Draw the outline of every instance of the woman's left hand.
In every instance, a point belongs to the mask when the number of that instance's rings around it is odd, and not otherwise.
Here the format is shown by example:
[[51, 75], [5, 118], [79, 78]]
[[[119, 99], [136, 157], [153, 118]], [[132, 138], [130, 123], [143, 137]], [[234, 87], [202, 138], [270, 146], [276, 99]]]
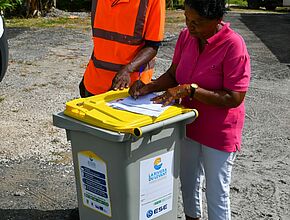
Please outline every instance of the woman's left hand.
[[189, 84], [184, 84], [171, 88], [169, 88], [166, 92], [159, 96], [154, 97], [152, 100], [154, 103], [161, 104], [162, 102], [163, 106], [166, 106], [173, 102], [173, 101], [181, 99], [189, 95], [191, 91], [190, 86]]

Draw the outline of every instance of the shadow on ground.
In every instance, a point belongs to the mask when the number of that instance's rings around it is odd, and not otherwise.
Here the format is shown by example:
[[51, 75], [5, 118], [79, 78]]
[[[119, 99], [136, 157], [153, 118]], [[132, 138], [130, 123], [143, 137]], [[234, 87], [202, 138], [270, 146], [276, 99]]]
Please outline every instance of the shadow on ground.
[[290, 64], [290, 45], [289, 41], [290, 31], [290, 13], [284, 14], [263, 14], [259, 13], [257, 14], [253, 14], [241, 13], [241, 21], [266, 45], [277, 58], [281, 63]]
[[6, 27], [7, 32], [7, 36], [8, 40], [11, 39], [15, 38], [16, 37], [24, 32], [28, 30], [30, 30], [30, 28], [24, 27], [25, 28], [21, 27]]
[[16, 210], [10, 209], [0, 209], [0, 215], [1, 220], [79, 220], [78, 209], [55, 210], [44, 211], [40, 210], [32, 209], [20, 209]]

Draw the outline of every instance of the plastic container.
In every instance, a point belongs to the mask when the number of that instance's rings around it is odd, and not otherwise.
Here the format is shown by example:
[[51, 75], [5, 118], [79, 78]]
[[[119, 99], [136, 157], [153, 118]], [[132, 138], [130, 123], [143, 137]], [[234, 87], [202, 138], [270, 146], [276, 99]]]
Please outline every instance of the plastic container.
[[[112, 92], [90, 98], [75, 100], [67, 103], [66, 116], [63, 112], [53, 115], [53, 122], [55, 126], [66, 129], [67, 137], [71, 142], [76, 183], [79, 212], [81, 220], [144, 220], [152, 219], [165, 220], [177, 220], [178, 183], [180, 156], [179, 145], [185, 134], [185, 124], [190, 123], [198, 116], [196, 111], [174, 106], [169, 108], [158, 118], [117, 110], [121, 115], [115, 115], [115, 110], [110, 109], [109, 114], [113, 114], [114, 118], [119, 118], [121, 122], [114, 124], [109, 115], [105, 121], [102, 113], [99, 118], [97, 113], [90, 108], [85, 110], [93, 100], [105, 114], [107, 111], [99, 100], [112, 101]], [[122, 119], [128, 115], [136, 114], [136, 121], [132, 122], [133, 116], [128, 120]], [[136, 135], [134, 131], [137, 127], [140, 135]], [[118, 93], [122, 97], [127, 96], [122, 92]]]

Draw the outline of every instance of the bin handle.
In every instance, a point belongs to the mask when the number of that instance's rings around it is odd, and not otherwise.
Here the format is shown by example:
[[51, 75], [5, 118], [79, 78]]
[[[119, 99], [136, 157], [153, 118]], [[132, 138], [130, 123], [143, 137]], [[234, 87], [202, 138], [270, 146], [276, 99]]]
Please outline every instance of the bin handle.
[[[162, 129], [159, 128], [163, 128], [167, 125], [170, 124], [187, 119], [186, 122], [186, 124], [191, 123], [195, 120], [196, 117], [198, 117], [198, 111], [195, 109], [194, 109], [190, 112], [189, 112], [179, 115], [179, 117], [175, 117], [169, 118], [165, 120], [154, 123], [140, 128], [141, 127], [136, 127], [129, 130], [127, 130], [127, 132], [132, 134], [137, 137], [141, 137], [143, 134], [144, 133], [158, 129], [160, 129], [159, 133]], [[188, 117], [189, 114], [192, 117]]]
[[138, 127], [137, 127], [133, 129], [133, 134], [137, 137], [141, 137], [143, 133], [141, 129]]
[[[145, 126], [141, 127], [121, 127], [115, 126], [116, 130], [120, 132], [129, 133], [133, 135], [138, 138], [142, 136], [143, 134], [161, 127], [167, 126], [165, 125], [189, 118], [189, 114], [192, 119], [191, 123], [197, 116], [198, 118], [198, 113], [196, 109], [193, 109], [192, 111], [179, 115], [179, 117], [174, 117]], [[103, 120], [101, 120], [97, 118], [93, 117], [90, 111], [84, 111], [81, 107], [77, 106], [76, 109], [82, 112], [90, 118], [94, 118], [92, 119], [96, 122], [97, 121], [100, 123], [106, 124], [106, 122], [111, 125], [112, 127], [112, 123], [108, 123], [113, 121]], [[68, 115], [72, 115], [71, 112], [65, 110], [64, 113]], [[90, 124], [91, 119], [89, 121], [85, 121]], [[103, 127], [105, 128], [110, 130], [110, 128], [108, 127]]]

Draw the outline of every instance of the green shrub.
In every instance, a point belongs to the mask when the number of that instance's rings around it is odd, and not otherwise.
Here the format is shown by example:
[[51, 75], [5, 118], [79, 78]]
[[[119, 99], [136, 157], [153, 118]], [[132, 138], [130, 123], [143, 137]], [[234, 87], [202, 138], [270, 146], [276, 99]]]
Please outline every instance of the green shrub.
[[184, 0], [166, 0], [166, 8], [172, 9], [183, 8], [184, 6]]
[[12, 10], [14, 9], [18, 6], [22, 4], [22, 0], [0, 0], [0, 9], [2, 13], [8, 10]]

